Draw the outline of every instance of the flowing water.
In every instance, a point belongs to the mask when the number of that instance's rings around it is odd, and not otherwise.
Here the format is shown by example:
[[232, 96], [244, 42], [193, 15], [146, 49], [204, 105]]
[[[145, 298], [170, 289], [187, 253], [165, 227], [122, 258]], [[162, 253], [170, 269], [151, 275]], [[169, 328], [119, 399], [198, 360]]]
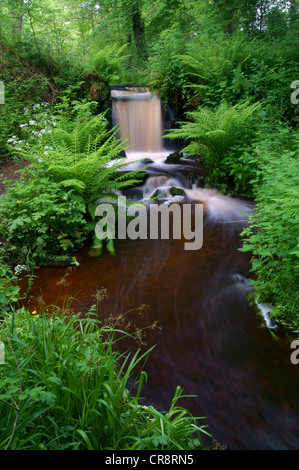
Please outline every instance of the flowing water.
[[[162, 116], [159, 98], [148, 91], [136, 88], [129, 90], [112, 90], [111, 94], [113, 102], [112, 109], [114, 125], [120, 125], [119, 133], [122, 139], [129, 139], [129, 146], [128, 150], [132, 153], [143, 152], [150, 153], [162, 152], [163, 148], [162, 139]], [[148, 123], [145, 127], [144, 123]]]
[[[161, 106], [157, 97], [151, 99], [146, 91], [139, 102], [135, 91], [130, 95], [127, 89], [124, 94], [115, 93], [114, 117], [133, 138], [128, 156], [134, 168], [145, 163], [136, 162], [137, 157], [146, 158], [148, 177], [142, 186], [127, 190], [124, 194], [131, 200], [144, 201], [154, 194], [160, 196], [156, 204], [204, 204], [204, 246], [198, 251], [184, 251], [184, 240], [116, 240], [116, 257], [105, 253], [99, 258], [88, 257], [88, 246], [75, 255], [81, 265], [69, 273], [62, 283], [63, 268], [43, 268], [39, 270], [28, 301], [30, 308], [39, 308], [41, 294], [46, 303], [61, 305], [68, 296], [76, 296], [83, 310], [96, 303], [94, 295], [103, 287], [109, 291], [109, 297], [100, 303], [99, 314], [102, 319], [128, 312], [126, 318], [142, 328], [157, 322], [162, 331], [156, 329], [148, 330], [146, 347], [155, 346], [145, 367], [149, 375], [149, 380], [143, 391], [146, 403], [150, 402], [162, 409], [169, 408], [176, 386], [181, 385], [186, 395], [193, 394], [196, 398], [185, 398], [180, 402], [197, 416], [207, 417], [203, 420], [216, 440], [230, 449], [296, 449], [299, 445], [299, 367], [290, 363], [290, 348], [291, 334], [281, 326], [269, 323], [247, 299], [251, 288], [248, 284], [250, 255], [239, 252], [241, 230], [246, 224], [248, 215], [254, 208], [251, 202], [225, 196], [214, 190], [201, 187], [202, 168], [193, 161], [186, 160], [178, 165], [166, 164], [160, 138], [161, 130], [157, 134], [155, 124], [148, 139], [144, 130], [131, 133], [137, 119], [139, 125], [142, 119], [155, 119]], [[174, 187], [180, 190], [176, 197], [170, 189]], [[147, 105], [158, 109], [145, 110]], [[136, 103], [142, 105], [134, 112]], [[135, 347], [127, 343], [124, 347]]]

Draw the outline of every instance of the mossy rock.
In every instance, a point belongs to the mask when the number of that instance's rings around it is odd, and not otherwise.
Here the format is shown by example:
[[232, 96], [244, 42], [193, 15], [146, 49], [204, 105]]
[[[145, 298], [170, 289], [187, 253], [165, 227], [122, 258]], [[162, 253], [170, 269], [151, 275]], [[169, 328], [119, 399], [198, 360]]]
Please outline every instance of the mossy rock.
[[171, 154], [167, 157], [165, 163], [170, 164], [177, 164], [181, 163], [181, 159], [183, 158], [179, 152], [175, 152]]
[[185, 196], [185, 192], [181, 189], [175, 188], [176, 187], [171, 187], [170, 190], [171, 195], [174, 196]]

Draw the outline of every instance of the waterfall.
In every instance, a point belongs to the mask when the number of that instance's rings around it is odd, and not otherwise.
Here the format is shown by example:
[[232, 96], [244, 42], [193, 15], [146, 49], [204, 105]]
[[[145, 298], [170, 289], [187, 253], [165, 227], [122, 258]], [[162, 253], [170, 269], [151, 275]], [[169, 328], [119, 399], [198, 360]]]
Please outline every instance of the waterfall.
[[133, 87], [120, 90], [112, 90], [111, 95], [113, 101], [112, 108], [112, 113], [113, 125], [118, 127], [119, 137], [128, 144], [127, 154], [134, 153], [158, 153], [163, 151], [162, 136], [163, 128], [162, 119], [161, 102], [159, 97], [155, 94], [150, 93], [147, 88], [135, 88]]
[[[248, 216], [252, 209], [252, 205], [245, 201], [220, 194], [219, 190], [199, 187], [195, 184], [191, 184], [188, 171], [201, 174], [201, 169], [197, 167], [195, 163], [182, 160], [180, 164], [171, 164], [165, 163], [166, 158], [172, 151], [163, 150], [162, 136], [163, 128], [161, 102], [158, 95], [150, 93], [147, 88], [124, 86], [120, 89], [112, 89], [111, 95], [112, 99], [112, 113], [113, 125], [118, 128], [118, 137], [128, 143], [128, 147], [126, 151], [127, 161], [133, 161], [132, 167], [126, 169], [132, 170], [137, 168], [136, 161], [146, 158], [149, 163], [146, 170], [151, 176], [142, 186], [125, 191], [126, 196], [135, 200], [146, 200], [155, 194], [160, 195], [159, 200], [167, 205], [176, 202], [202, 204], [210, 222], [233, 223], [241, 226], [247, 223]], [[171, 187], [180, 190], [179, 195], [171, 195]]]

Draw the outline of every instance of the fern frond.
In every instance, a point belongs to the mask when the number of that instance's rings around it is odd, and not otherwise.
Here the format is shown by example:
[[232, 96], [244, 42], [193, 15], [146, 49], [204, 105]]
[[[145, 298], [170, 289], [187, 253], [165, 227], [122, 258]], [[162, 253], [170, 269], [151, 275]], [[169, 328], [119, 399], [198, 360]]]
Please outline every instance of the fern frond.
[[219, 107], [214, 110], [207, 108], [201, 108], [198, 110], [186, 113], [186, 117], [192, 120], [189, 122], [180, 122], [180, 128], [172, 130], [167, 136], [171, 139], [183, 139], [191, 142], [182, 150], [193, 155], [197, 154], [205, 159], [207, 163], [212, 164], [222, 159], [229, 148], [235, 144], [243, 129], [246, 121], [259, 107], [260, 103], [250, 104], [248, 101], [234, 106], [231, 106], [226, 103], [222, 103]]
[[53, 180], [62, 184], [66, 187], [72, 187], [83, 195], [87, 204], [102, 197], [106, 191], [114, 192], [126, 185], [135, 184], [138, 180], [138, 171], [131, 172], [126, 170], [126, 165], [118, 155], [125, 147], [115, 136], [115, 129], [107, 130], [107, 122], [103, 113], [87, 121], [75, 120], [71, 126], [69, 122], [65, 123], [64, 128], [57, 129], [51, 133], [51, 149], [46, 158], [41, 154], [28, 155], [29, 158], [40, 166], [44, 166], [46, 172]]
[[73, 188], [77, 190], [78, 192], [82, 192], [85, 190], [86, 186], [82, 181], [75, 179], [71, 179], [69, 180], [63, 180], [61, 183], [62, 186], [66, 188]]

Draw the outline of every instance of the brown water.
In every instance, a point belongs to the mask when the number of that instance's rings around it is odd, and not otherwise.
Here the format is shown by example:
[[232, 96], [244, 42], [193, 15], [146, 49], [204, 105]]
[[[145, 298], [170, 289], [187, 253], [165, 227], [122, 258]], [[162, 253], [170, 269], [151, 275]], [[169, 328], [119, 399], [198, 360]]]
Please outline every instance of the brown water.
[[[75, 296], [80, 302], [80, 308], [84, 311], [95, 303], [94, 294], [103, 287], [109, 291], [109, 298], [100, 303], [99, 316], [103, 319], [136, 309], [144, 304], [148, 305], [139, 315], [137, 309], [127, 314], [127, 319], [134, 321], [137, 326], [145, 327], [157, 321], [162, 330], [148, 330], [146, 348], [156, 344], [145, 367], [149, 375], [148, 383], [144, 388], [145, 403], [150, 402], [162, 409], [168, 409], [177, 385], [182, 385], [185, 394], [193, 394], [197, 397], [185, 399], [180, 402], [197, 416], [208, 417], [204, 420], [215, 439], [230, 449], [296, 449], [299, 445], [299, 367], [290, 363], [290, 340], [286, 332], [280, 327], [272, 331], [267, 328], [263, 319], [248, 301], [249, 288], [246, 281], [249, 276], [250, 255], [239, 252], [241, 229], [246, 224], [247, 214], [254, 208], [251, 203], [222, 195], [216, 191], [201, 188], [191, 180], [196, 174], [200, 179], [202, 169], [192, 161], [179, 165], [166, 165], [159, 156], [148, 168], [149, 177], [143, 186], [125, 192], [132, 199], [143, 200], [157, 190], [164, 193], [159, 203], [202, 203], [204, 207], [204, 246], [198, 251], [184, 251], [184, 240], [116, 240], [116, 257], [105, 253], [99, 258], [88, 257], [88, 245], [76, 255], [80, 265], [66, 276], [67, 285], [61, 285], [61, 279], [67, 270], [63, 268], [43, 268], [39, 270], [27, 304], [33, 309], [39, 309], [38, 297], [42, 295], [46, 304], [61, 304], [70, 296]], [[184, 194], [173, 198], [168, 190], [173, 186], [184, 188]], [[124, 349], [138, 347], [128, 343], [123, 345]]]

